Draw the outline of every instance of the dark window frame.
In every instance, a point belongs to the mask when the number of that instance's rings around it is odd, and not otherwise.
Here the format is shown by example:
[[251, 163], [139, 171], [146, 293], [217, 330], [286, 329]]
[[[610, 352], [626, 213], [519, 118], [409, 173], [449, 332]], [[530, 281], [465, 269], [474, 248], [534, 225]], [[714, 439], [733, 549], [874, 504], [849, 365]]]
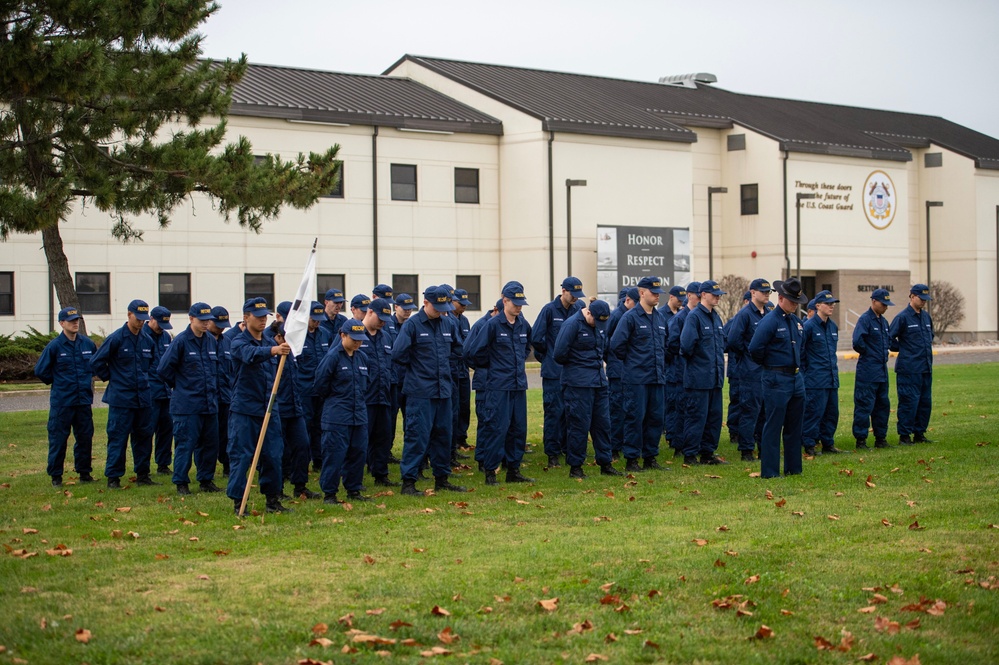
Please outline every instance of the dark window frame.
[[0, 316], [11, 316], [15, 315], [15, 290], [14, 271], [4, 271], [0, 273], [0, 282], [4, 278], [9, 276], [9, 290], [0, 290]]
[[[401, 293], [406, 293], [412, 297], [415, 303], [422, 302], [422, 295], [419, 289], [419, 274], [392, 274], [392, 281], [393, 293], [397, 295]], [[416, 287], [412, 290], [408, 288], [411, 285]]]
[[[244, 273], [244, 302], [255, 297], [264, 297], [268, 305], [272, 309], [277, 306], [274, 300], [274, 273]], [[264, 290], [256, 289], [251, 291], [247, 282], [248, 278], [268, 278], [270, 282], [269, 292]]]
[[[191, 297], [191, 273], [158, 273], [158, 305], [165, 307], [175, 314], [187, 312], [192, 304]], [[163, 288], [164, 284], [163, 277], [172, 278], [182, 277], [186, 279], [186, 291], [176, 291], [164, 292]]]
[[345, 293], [345, 274], [327, 273], [317, 274], [317, 296], [316, 300], [323, 304], [325, 300], [325, 295], [328, 290], [332, 288], [337, 288]]
[[[481, 284], [481, 275], [456, 275], [455, 282], [456, 288], [463, 289], [468, 292], [468, 297], [473, 305], [467, 307], [467, 311], [483, 311]], [[469, 284], [469, 280], [474, 280], [475, 289], [468, 289]]]
[[[391, 199], [395, 201], [409, 201], [413, 202], [418, 201], [418, 183], [417, 166], [410, 164], [398, 164], [392, 163], [390, 169]], [[412, 188], [412, 194], [409, 193], [409, 188]], [[411, 176], [411, 183], [410, 180], [409, 173]]]
[[[455, 203], [469, 204], [480, 204], [480, 182], [479, 169], [475, 168], [454, 167], [454, 199]], [[467, 182], [459, 182], [467, 177], [474, 175], [474, 185]], [[463, 178], [458, 178], [460, 174]]]
[[321, 198], [345, 199], [344, 190], [344, 164], [341, 162], [338, 169], [339, 175], [337, 186], [327, 193], [322, 195]]
[[[80, 304], [80, 310], [82, 314], [106, 315], [111, 313], [110, 272], [76, 272], [74, 276], [75, 285]], [[83, 289], [84, 284], [81, 284], [81, 277], [90, 278], [102, 278], [107, 288], [103, 291]]]
[[741, 215], [746, 216], [759, 214], [759, 186], [757, 182], [756, 184], [744, 184], [740, 186]]

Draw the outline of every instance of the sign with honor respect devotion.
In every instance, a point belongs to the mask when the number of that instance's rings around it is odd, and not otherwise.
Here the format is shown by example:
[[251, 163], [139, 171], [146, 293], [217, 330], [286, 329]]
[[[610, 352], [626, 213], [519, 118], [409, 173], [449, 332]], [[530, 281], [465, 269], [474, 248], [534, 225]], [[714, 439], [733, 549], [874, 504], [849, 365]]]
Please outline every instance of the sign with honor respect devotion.
[[685, 284], [690, 281], [690, 231], [686, 228], [643, 227], [625, 226], [597, 226], [597, 286], [598, 296], [615, 306], [620, 289], [635, 287], [644, 276], [661, 277], [663, 290], [667, 290], [675, 284]]

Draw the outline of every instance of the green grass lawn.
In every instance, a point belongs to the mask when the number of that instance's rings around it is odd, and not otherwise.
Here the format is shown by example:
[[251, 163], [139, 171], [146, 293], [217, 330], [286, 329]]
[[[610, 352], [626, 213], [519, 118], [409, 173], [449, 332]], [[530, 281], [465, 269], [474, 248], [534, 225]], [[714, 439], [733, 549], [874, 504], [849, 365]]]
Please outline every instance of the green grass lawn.
[[[169, 485], [108, 491], [102, 486], [104, 410], [97, 410], [96, 466], [100, 483], [74, 486], [71, 461], [62, 490], [53, 489], [45, 472], [45, 412], [0, 414], [0, 580], [0, 663], [330, 663], [396, 662], [547, 663], [849, 663], [874, 653], [879, 664], [900, 656], [909, 663], [999, 663], [999, 438], [999, 363], [937, 368], [931, 436], [937, 443], [806, 460], [803, 476], [765, 480], [751, 476], [760, 464], [680, 468], [623, 478], [600, 477], [595, 466], [585, 481], [569, 481], [566, 469], [542, 469], [540, 390], [529, 394], [532, 452], [523, 471], [537, 478], [536, 485], [486, 488], [479, 473], [461, 480], [475, 491], [414, 499], [393, 494], [347, 508], [300, 501], [294, 513], [237, 520], [226, 497], [196, 493], [182, 501]], [[844, 374], [839, 446], [848, 448], [853, 374]], [[724, 434], [719, 452], [735, 460], [735, 449]], [[250, 507], [262, 511], [263, 499], [254, 492]]]

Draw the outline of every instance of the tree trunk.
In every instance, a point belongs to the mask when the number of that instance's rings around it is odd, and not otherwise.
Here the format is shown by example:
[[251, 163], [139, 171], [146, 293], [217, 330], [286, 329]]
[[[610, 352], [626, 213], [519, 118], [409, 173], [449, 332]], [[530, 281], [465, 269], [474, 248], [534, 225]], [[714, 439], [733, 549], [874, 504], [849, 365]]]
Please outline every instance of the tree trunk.
[[[79, 299], [64, 250], [58, 223], [46, 227], [42, 231], [43, 245], [49, 269], [50, 281], [55, 288], [60, 308], [72, 306], [80, 309]], [[87, 335], [85, 319], [81, 318], [79, 334]]]

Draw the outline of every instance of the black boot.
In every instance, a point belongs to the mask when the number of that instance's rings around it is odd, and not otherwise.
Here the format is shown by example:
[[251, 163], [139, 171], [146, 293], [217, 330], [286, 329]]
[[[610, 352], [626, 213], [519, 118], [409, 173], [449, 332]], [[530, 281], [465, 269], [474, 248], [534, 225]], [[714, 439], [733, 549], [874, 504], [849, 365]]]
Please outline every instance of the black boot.
[[499, 484], [497, 478], [495, 471], [485, 473], [485, 484], [488, 486], [495, 486]]
[[311, 490], [304, 484], [300, 484], [295, 486], [294, 492], [296, 497], [304, 496], [308, 500], [321, 498], [322, 494], [315, 492]]
[[900, 436], [899, 441], [899, 445], [906, 445], [904, 446], [914, 445], [914, 442], [911, 440], [910, 435], [906, 434]]
[[267, 496], [266, 503], [266, 512], [271, 513], [290, 513], [294, 511], [283, 506], [280, 501], [280, 497], [276, 495]]
[[94, 482], [94, 478], [91, 473], [85, 472], [81, 472], [79, 478], [81, 483], [87, 483]]
[[160, 483], [153, 481], [148, 474], [142, 474], [137, 477], [136, 481], [136, 485], [141, 486], [151, 486], [160, 485]]
[[561, 466], [559, 455], [548, 455], [548, 468], [560, 468]]
[[581, 466], [571, 466], [570, 468], [569, 477], [576, 479], [584, 479], [587, 477], [583, 470]]
[[531, 483], [536, 481], [532, 478], [526, 477], [522, 475], [519, 469], [508, 469], [506, 475], [505, 482], [510, 483]]
[[634, 459], [628, 459], [626, 463], [625, 470], [626, 473], [640, 473], [642, 470], [638, 462], [638, 458]]
[[327, 505], [335, 505], [343, 503], [337, 497], [335, 493], [331, 494], [326, 494], [323, 499], [323, 503]]
[[838, 448], [833, 444], [828, 445], [822, 445], [822, 452], [825, 454], [841, 454], [847, 452]]
[[600, 465], [600, 469], [601, 475], [618, 476], [623, 476], [624, 474], [620, 471], [613, 467], [613, 465], [609, 463]]
[[701, 465], [724, 465], [729, 463], [713, 454], [702, 454], [700, 461]]
[[186, 496], [191, 494], [188, 483], [178, 483], [176, 486], [177, 494], [182, 496]]
[[378, 486], [389, 487], [396, 487], [400, 484], [390, 480], [388, 476], [384, 475], [385, 476], [374, 476], [374, 485]]
[[388, 458], [388, 463], [391, 464], [401, 464], [401, 460], [393, 455], [390, 454]]
[[682, 449], [678, 448], [677, 447], [674, 451], [673, 455], [674, 459], [677, 459], [685, 457], [684, 456]]
[[240, 508], [242, 501], [241, 499], [234, 499], [234, 514], [240, 518], [240, 519], [244, 519], [245, 515], [240, 516]]
[[435, 479], [435, 491], [467, 492], [467, 488], [451, 484], [449, 480], [448, 476], [437, 476]]
[[364, 495], [358, 490], [348, 490], [347, 496], [348, 500], [365, 502], [373, 500], [371, 498]]
[[63, 481], [62, 476], [53, 476], [51, 479], [52, 486], [55, 487], [61, 487], [63, 483]]
[[409, 480], [403, 479], [400, 494], [410, 496], [424, 496], [423, 492], [418, 489], [415, 484], [416, 480]]
[[218, 493], [223, 491], [222, 489], [215, 485], [213, 481], [209, 480], [210, 481], [201, 481], [199, 484], [201, 492], [212, 493]]
[[876, 439], [874, 446], [877, 448], [882, 449], [889, 448], [890, 446], [887, 441], [888, 440], [882, 439]]
[[158, 465], [156, 473], [160, 475], [167, 475], [171, 474], [171, 468], [167, 465]]
[[664, 467], [660, 465], [657, 461], [656, 457], [652, 456], [644, 458], [644, 470], [664, 470]]
[[107, 478], [107, 489], [121, 489], [120, 478]]
[[914, 436], [914, 443], [933, 443], [934, 441], [926, 437], [924, 433], [916, 433]]
[[756, 461], [754, 455], [755, 454], [751, 451], [746, 450], [741, 452], [741, 461], [746, 462], [752, 462]]
[[817, 452], [816, 447], [814, 446], [808, 446], [804, 448], [804, 454], [808, 456], [816, 456]]
[[688, 466], [699, 465], [700, 461], [696, 455], [685, 455], [684, 458], [683, 464]]
[[866, 443], [866, 439], [856, 439], [856, 451], [870, 450]]

